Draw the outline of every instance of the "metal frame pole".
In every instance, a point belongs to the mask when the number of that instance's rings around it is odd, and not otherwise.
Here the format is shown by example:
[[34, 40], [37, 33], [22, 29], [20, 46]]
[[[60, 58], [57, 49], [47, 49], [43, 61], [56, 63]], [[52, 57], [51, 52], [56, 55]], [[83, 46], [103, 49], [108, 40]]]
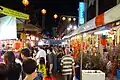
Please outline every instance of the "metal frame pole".
[[[80, 63], [81, 61], [80, 68], [80, 80], [82, 80], [82, 63], [83, 59], [82, 61], [83, 57], [83, 43], [82, 45], [81, 54], [80, 52], [81, 56]], [[82, 44], [83, 42], [83, 33], [82, 35]]]
[[42, 15], [42, 28], [44, 31], [45, 27], [45, 15]]
[[99, 12], [99, 0], [96, 0], [96, 16], [98, 16]]

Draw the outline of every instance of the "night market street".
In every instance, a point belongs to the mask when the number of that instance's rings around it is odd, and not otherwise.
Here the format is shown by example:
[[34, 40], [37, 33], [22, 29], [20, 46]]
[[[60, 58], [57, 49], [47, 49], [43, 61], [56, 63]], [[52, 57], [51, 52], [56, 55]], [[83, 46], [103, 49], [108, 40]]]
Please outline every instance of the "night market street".
[[9, 0], [11, 1], [5, 0], [1, 0], [0, 3], [0, 80], [120, 80], [120, 0]]

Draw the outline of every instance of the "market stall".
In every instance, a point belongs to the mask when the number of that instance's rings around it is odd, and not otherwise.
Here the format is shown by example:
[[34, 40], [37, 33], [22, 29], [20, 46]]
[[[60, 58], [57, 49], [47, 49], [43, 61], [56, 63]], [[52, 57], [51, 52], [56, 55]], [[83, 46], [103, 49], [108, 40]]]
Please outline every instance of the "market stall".
[[[112, 61], [111, 64], [112, 62], [111, 68], [112, 66], [111, 75], [112, 75], [111, 78], [113, 78], [113, 76], [116, 76], [116, 69], [118, 73], [119, 69], [115, 68], [117, 67], [115, 66], [120, 67], [120, 4], [118, 4], [118, 5], [114, 7], [100, 15], [97, 16], [91, 20], [82, 25], [80, 25], [76, 31], [77, 31], [77, 33], [73, 32], [73, 35], [68, 35], [63, 38], [66, 39], [72, 39], [71, 44], [72, 45], [76, 45], [80, 43], [77, 43], [75, 38], [74, 37], [78, 36], [76, 35], [81, 35], [82, 37], [80, 44], [81, 43], [83, 44], [84, 42], [88, 44], [87, 49], [88, 52], [86, 53], [91, 53], [88, 55], [84, 54], [85, 47], [82, 44], [82, 50], [81, 50], [79, 59], [81, 59], [81, 72], [82, 78], [84, 78], [86, 80], [90, 79], [90, 78], [94, 80], [96, 76], [97, 77], [101, 77], [101, 80], [103, 80], [105, 79], [105, 75], [106, 74], [109, 74], [105, 69], [108, 62], [108, 61]], [[105, 72], [105, 73], [104, 75], [104, 72], [102, 75], [94, 73], [89, 73], [89, 71], [84, 73], [82, 70], [101, 70]], [[81, 48], [80, 46], [79, 49]], [[87, 78], [89, 79], [86, 79]]]
[[113, 30], [113, 27], [117, 27], [115, 26], [119, 27], [120, 23], [119, 21], [120, 19], [120, 15], [118, 15], [120, 12], [120, 4], [118, 4], [118, 5], [114, 7], [100, 15], [97, 16], [91, 20], [80, 26], [78, 27], [80, 28], [76, 29], [77, 30], [73, 32], [72, 35], [68, 35], [63, 38], [64, 39], [69, 39], [75, 36], [80, 35], [85, 36], [82, 34], [86, 33], [88, 34], [89, 32], [90, 37], [89, 35], [89, 40], [87, 40], [87, 39], [88, 35], [87, 36], [87, 37], [83, 38], [83, 41], [81, 42], [91, 43], [93, 44], [88, 44], [98, 48], [98, 50], [100, 50], [102, 55], [103, 51], [103, 48], [105, 48], [108, 42], [109, 43], [115, 45], [117, 45], [119, 42], [119, 29], [115, 30]]
[[[29, 19], [29, 15], [24, 13], [13, 10], [2, 6], [0, 6], [1, 10], [0, 11], [0, 16], [1, 14], [0, 19], [0, 23], [1, 21], [0, 26], [0, 43], [3, 43], [1, 44], [5, 46], [0, 46], [0, 49], [5, 49], [3, 48], [7, 49], [7, 50], [12, 48], [13, 49], [18, 49], [18, 46], [20, 49], [21, 45], [20, 47], [18, 43], [20, 42], [21, 44], [21, 40], [18, 40], [17, 29], [17, 24], [19, 24], [18, 20], [19, 21], [23, 21], [22, 25], [24, 22], [24, 21]], [[13, 48], [13, 44], [15, 44], [14, 46]]]

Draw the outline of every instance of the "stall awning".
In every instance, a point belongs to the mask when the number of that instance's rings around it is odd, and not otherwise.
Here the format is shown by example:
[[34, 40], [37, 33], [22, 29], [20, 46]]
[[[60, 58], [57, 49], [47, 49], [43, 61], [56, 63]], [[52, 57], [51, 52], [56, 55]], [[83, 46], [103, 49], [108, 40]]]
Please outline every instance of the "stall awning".
[[110, 9], [102, 14], [97, 16], [91, 20], [84, 24], [80, 26], [79, 26], [78, 30], [79, 28], [79, 30], [78, 34], [82, 32], [88, 31], [99, 27], [103, 27], [102, 26], [112, 22], [120, 20], [120, 4], [118, 4], [118, 5]]
[[96, 28], [95, 22], [95, 18], [94, 18], [88, 22], [87, 23], [82, 25], [77, 28], [79, 29], [76, 29], [76, 30], [71, 33], [73, 34], [69, 34], [63, 37], [63, 39], [66, 39], [76, 35], [83, 32]]
[[72, 36], [70, 35], [72, 35], [74, 31], [64, 36], [62, 39], [66, 39], [70, 37]]
[[27, 20], [25, 19], [29, 19], [29, 15], [24, 13], [13, 10], [2, 6], [0, 6], [0, 8], [3, 8], [0, 10], [0, 14], [3, 14], [8, 16], [12, 16], [18, 18], [23, 19]]
[[39, 33], [40, 32], [40, 28], [36, 27], [35, 25], [29, 24], [17, 24], [17, 31], [20, 32], [18, 31], [23, 31], [24, 28], [24, 31], [34, 31]]
[[94, 17], [93, 19], [87, 22], [86, 24], [79, 26], [78, 30], [79, 30], [77, 34], [87, 31], [91, 30], [95, 28], [96, 28], [95, 19]]
[[104, 24], [107, 24], [115, 21], [120, 20], [120, 4], [118, 4], [118, 5], [110, 9], [104, 13]]

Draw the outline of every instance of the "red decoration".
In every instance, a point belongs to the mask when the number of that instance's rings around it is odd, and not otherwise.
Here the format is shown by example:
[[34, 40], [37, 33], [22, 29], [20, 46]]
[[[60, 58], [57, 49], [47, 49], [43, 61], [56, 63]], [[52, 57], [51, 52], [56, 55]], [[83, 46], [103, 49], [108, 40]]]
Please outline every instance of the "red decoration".
[[106, 46], [107, 42], [107, 40], [102, 38], [101, 39], [101, 44], [104, 46]]
[[14, 48], [18, 50], [19, 49], [21, 48], [21, 43], [20, 42], [16, 42], [14, 45]]
[[96, 17], [95, 22], [97, 27], [98, 27], [104, 24], [104, 13]]

